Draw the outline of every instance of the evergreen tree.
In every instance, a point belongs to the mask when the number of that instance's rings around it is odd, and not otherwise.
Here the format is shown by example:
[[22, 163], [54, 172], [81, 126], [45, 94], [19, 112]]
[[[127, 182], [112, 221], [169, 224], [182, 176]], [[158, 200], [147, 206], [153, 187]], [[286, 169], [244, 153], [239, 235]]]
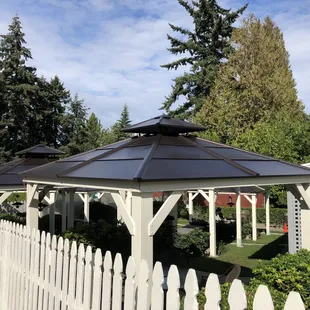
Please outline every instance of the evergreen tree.
[[69, 138], [69, 142], [63, 149], [67, 156], [75, 155], [83, 152], [87, 150], [88, 137], [86, 128], [87, 116], [87, 109], [84, 105], [84, 101], [80, 99], [76, 93], [74, 98], [71, 100], [68, 113], [63, 120], [63, 126], [65, 134], [67, 134]]
[[[225, 61], [232, 50], [230, 42], [230, 38], [234, 27], [232, 26], [238, 17], [245, 10], [246, 5], [234, 12], [223, 8], [219, 6], [216, 0], [202, 0], [192, 1], [192, 5], [184, 0], [178, 0], [179, 4], [186, 10], [193, 19], [194, 31], [170, 24], [171, 29], [179, 36], [175, 37], [168, 35], [171, 47], [167, 49], [174, 55], [184, 55], [184, 57], [161, 67], [171, 70], [173, 69], [177, 70], [180, 66], [189, 66], [189, 71], [180, 76], [175, 79], [171, 94], [167, 97], [162, 107], [170, 114], [177, 117], [185, 118], [189, 118], [195, 115], [200, 109], [204, 100], [209, 94], [219, 68], [221, 62]], [[185, 102], [174, 110], [170, 110], [172, 106], [181, 96], [185, 97]]]
[[128, 138], [130, 136], [129, 134], [122, 131], [122, 129], [126, 128], [126, 127], [130, 126], [131, 122], [129, 115], [129, 111], [127, 105], [125, 104], [121, 113], [121, 117], [120, 118], [112, 128], [112, 130], [114, 133], [117, 142], [118, 141]]
[[87, 144], [87, 149], [90, 150], [99, 147], [103, 145], [103, 129], [100, 121], [93, 112], [87, 121], [86, 128], [86, 130], [88, 139]]
[[70, 93], [65, 87], [57, 75], [48, 82], [42, 78], [40, 88], [40, 97], [42, 105], [44, 105], [44, 122], [42, 125], [42, 131], [44, 134], [44, 139], [47, 144], [52, 145], [57, 148], [62, 145], [65, 145], [69, 142], [68, 139], [67, 133], [63, 131], [62, 124], [66, 109], [71, 100]]
[[303, 119], [303, 106], [297, 97], [297, 93], [289, 62], [289, 58], [280, 29], [267, 17], [263, 23], [252, 15], [244, 21], [241, 28], [234, 30], [232, 39], [237, 49], [231, 56], [227, 63], [223, 64], [210, 96], [206, 100], [195, 120], [208, 128], [204, 136], [226, 143], [231, 143], [244, 134], [247, 130], [251, 130], [259, 123], [271, 123], [281, 115], [282, 118], [292, 119]]
[[9, 26], [9, 32], [5, 35], [1, 35], [0, 48], [0, 77], [1, 97], [0, 110], [1, 108], [0, 137], [1, 143], [0, 148], [2, 152], [1, 158], [9, 161], [14, 153], [30, 145], [32, 137], [37, 133], [34, 125], [41, 116], [35, 112], [38, 106], [38, 91], [37, 78], [35, 74], [36, 69], [26, 65], [26, 61], [32, 58], [30, 50], [25, 47], [26, 42], [22, 30], [21, 23], [18, 16], [14, 16], [12, 23]]

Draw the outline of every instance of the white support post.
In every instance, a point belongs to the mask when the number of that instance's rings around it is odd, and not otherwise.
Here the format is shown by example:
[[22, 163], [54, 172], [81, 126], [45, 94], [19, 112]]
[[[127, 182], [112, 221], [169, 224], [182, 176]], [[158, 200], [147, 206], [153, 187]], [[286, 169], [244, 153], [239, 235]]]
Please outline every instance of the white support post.
[[126, 206], [130, 215], [132, 214], [132, 192], [130, 191], [128, 191], [126, 197]]
[[145, 193], [139, 193], [133, 193], [132, 198], [132, 217], [135, 224], [135, 233], [132, 237], [132, 256], [134, 257], [136, 265], [139, 265], [142, 260], [146, 260], [151, 271], [153, 268], [153, 235], [149, 235], [149, 224], [153, 217], [153, 197], [151, 192]]
[[6, 199], [8, 199], [12, 192], [4, 192], [0, 197], [0, 205], [4, 203]]
[[64, 191], [61, 193], [62, 197], [61, 201], [62, 213], [61, 211], [62, 215], [62, 219], [61, 232], [65, 232], [67, 227], [67, 216], [66, 199], [66, 192]]
[[270, 235], [270, 195], [267, 191], [265, 194], [265, 204], [266, 220], [266, 235]]
[[175, 205], [180, 198], [183, 192], [179, 192], [175, 191], [177, 192], [172, 192], [158, 211], [152, 219], [150, 223], [149, 224], [149, 233], [150, 235], [154, 235], [161, 225], [166, 218], [175, 206]]
[[86, 194], [85, 192], [83, 201], [84, 203], [84, 222], [89, 222], [90, 220], [89, 205], [90, 201], [90, 197], [87, 192]]
[[54, 192], [50, 192], [50, 196], [49, 199], [51, 203], [49, 206], [49, 231], [51, 235], [54, 235], [55, 231], [55, 213], [56, 193]]
[[252, 239], [253, 241], [257, 241], [257, 197], [256, 195], [252, 195], [252, 202], [251, 200], [252, 208]]
[[70, 189], [69, 192], [68, 213], [68, 228], [74, 227], [74, 215], [75, 217], [74, 210], [74, 203], [75, 189]]
[[[126, 201], [126, 191], [122, 190], [120, 190], [119, 193], [124, 201]], [[118, 207], [117, 208], [117, 219], [118, 221], [122, 221], [121, 211], [120, 211]]]
[[38, 187], [38, 184], [27, 184], [26, 191], [26, 225], [32, 229], [38, 229], [38, 219], [39, 215], [38, 206], [38, 201], [39, 195], [37, 191]]
[[301, 245], [303, 249], [305, 249], [310, 250], [310, 224], [309, 226], [310, 220], [310, 209], [307, 208], [307, 209], [302, 208], [301, 211]]
[[193, 218], [193, 193], [191, 192], [187, 193], [189, 194], [189, 206], [188, 210], [189, 214], [189, 223], [191, 223]]
[[241, 207], [241, 195], [240, 188], [237, 188], [236, 191], [236, 237], [237, 247], [242, 247], [242, 226]]
[[210, 243], [210, 257], [215, 257], [216, 255], [216, 225], [215, 214], [216, 208], [215, 203], [216, 201], [214, 189], [210, 189], [209, 192], [209, 223]]

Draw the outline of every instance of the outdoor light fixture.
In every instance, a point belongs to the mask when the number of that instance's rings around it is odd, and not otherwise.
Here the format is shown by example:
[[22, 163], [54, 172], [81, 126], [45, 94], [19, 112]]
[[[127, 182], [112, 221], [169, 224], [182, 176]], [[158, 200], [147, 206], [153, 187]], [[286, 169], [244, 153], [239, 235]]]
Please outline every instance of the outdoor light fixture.
[[17, 208], [18, 209], [23, 203], [17, 201], [12, 204], [15, 208]]
[[233, 196], [229, 195], [229, 200], [228, 204], [231, 208], [234, 204], [232, 201], [232, 197]]
[[43, 209], [47, 206], [48, 206], [48, 205], [40, 201], [38, 204], [38, 209], [40, 212], [44, 210]]

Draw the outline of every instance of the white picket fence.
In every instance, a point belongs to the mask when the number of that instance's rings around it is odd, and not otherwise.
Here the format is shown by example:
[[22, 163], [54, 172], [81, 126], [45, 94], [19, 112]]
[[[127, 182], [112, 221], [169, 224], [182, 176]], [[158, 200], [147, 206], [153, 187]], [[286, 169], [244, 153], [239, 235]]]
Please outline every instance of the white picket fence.
[[[78, 250], [76, 243], [72, 241], [71, 248], [67, 239], [53, 237], [43, 232], [31, 231], [24, 226], [18, 225], [5, 221], [0, 221], [0, 296], [1, 310], [111, 310], [148, 310], [175, 310], [180, 309], [180, 280], [177, 266], [171, 265], [166, 282], [167, 290], [162, 289], [165, 279], [161, 263], [157, 262], [151, 275], [145, 261], [142, 261], [138, 269], [132, 257], [128, 259], [125, 273], [121, 256], [117, 254], [113, 264], [110, 252], [105, 253], [104, 260], [100, 250], [97, 250], [94, 255], [89, 245], [85, 250], [84, 245], [79, 245]], [[184, 286], [186, 294], [184, 301], [184, 310], [198, 310], [199, 306], [197, 301], [198, 285], [195, 270], [189, 269]], [[203, 310], [220, 310], [221, 292], [218, 277], [212, 273], [208, 279], [206, 286], [206, 303]], [[247, 309], [246, 295], [241, 282], [235, 279], [230, 290], [228, 300], [231, 310], [242, 310]], [[270, 294], [266, 286], [260, 286], [255, 294], [253, 310], [270, 310], [274, 308]], [[299, 294], [291, 291], [286, 302], [284, 310], [298, 310], [305, 309]]]

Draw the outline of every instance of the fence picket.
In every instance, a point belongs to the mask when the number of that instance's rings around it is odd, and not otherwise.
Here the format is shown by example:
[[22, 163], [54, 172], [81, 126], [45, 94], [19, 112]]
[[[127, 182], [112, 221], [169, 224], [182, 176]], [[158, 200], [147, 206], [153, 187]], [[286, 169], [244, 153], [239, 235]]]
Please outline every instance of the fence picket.
[[272, 298], [268, 289], [267, 286], [264, 285], [260, 285], [257, 290], [254, 297], [253, 306], [253, 310], [273, 310], [274, 308]]
[[86, 249], [85, 262], [85, 276], [84, 280], [83, 297], [83, 310], [91, 310], [91, 292], [93, 287], [92, 286], [92, 267], [93, 261], [92, 248], [88, 245]]
[[39, 274], [40, 252], [40, 240], [41, 238], [40, 231], [37, 231], [35, 235], [35, 240], [34, 257], [32, 258], [34, 262], [33, 274], [32, 277], [33, 287], [32, 306], [31, 310], [37, 310], [38, 308], [38, 288], [40, 284], [39, 282], [38, 284]]
[[14, 288], [15, 281], [16, 277], [16, 260], [15, 262], [16, 255], [16, 251], [15, 253], [16, 247], [16, 240], [17, 242], [16, 233], [16, 223], [13, 223], [12, 227], [11, 238], [10, 252], [9, 271], [9, 285], [8, 283], [9, 289], [9, 297], [8, 306], [12, 308], [13, 310], [15, 307], [15, 302], [17, 298], [16, 291]]
[[62, 285], [61, 304], [61, 308], [62, 310], [66, 310], [67, 308], [68, 299], [69, 273], [69, 267], [70, 257], [69, 259], [70, 244], [68, 239], [65, 239], [64, 245], [63, 262], [63, 266]]
[[299, 293], [295, 292], [290, 292], [285, 304], [284, 310], [305, 310], [305, 307], [303, 302]]
[[111, 293], [112, 267], [112, 259], [111, 254], [108, 250], [105, 254], [104, 261], [103, 281], [102, 282], [102, 301], [101, 306], [102, 310], [107, 310], [111, 309]]
[[123, 279], [122, 275], [123, 271], [123, 264], [122, 259], [120, 254], [118, 253], [115, 258], [114, 263], [113, 269], [114, 271], [113, 279], [112, 294], [112, 310], [121, 310], [122, 306], [122, 302], [123, 298], [122, 293]]
[[57, 250], [57, 254], [56, 273], [56, 280], [55, 297], [55, 301], [54, 310], [60, 310], [61, 292], [62, 277], [63, 259], [63, 248], [64, 246], [62, 237], [59, 237], [58, 241]]
[[164, 290], [163, 292], [164, 275], [162, 265], [160, 262], [156, 262], [154, 268], [152, 276], [152, 285], [151, 300], [155, 301], [156, 299], [156, 302], [151, 303], [151, 310], [163, 310], [164, 308]]
[[50, 233], [47, 233], [46, 237], [45, 246], [45, 260], [44, 273], [43, 292], [43, 308], [42, 310], [48, 309], [49, 294], [48, 294], [50, 275], [50, 271], [51, 251], [51, 237]]
[[124, 310], [134, 310], [135, 308], [135, 298], [136, 286], [135, 281], [136, 271], [136, 267], [135, 262], [133, 257], [129, 257], [126, 268], [126, 278], [125, 282], [124, 299], [125, 301], [124, 306]]
[[70, 261], [69, 274], [68, 284], [69, 286], [67, 304], [68, 310], [74, 310], [75, 308], [75, 299], [76, 279], [77, 259], [77, 245], [75, 241], [73, 241], [71, 245], [70, 257]]
[[197, 297], [199, 290], [196, 273], [194, 269], [189, 269], [189, 270], [186, 277], [184, 287], [186, 293], [184, 301], [184, 310], [198, 310], [198, 306]]
[[103, 294], [101, 288], [102, 290], [102, 254], [100, 250], [101, 249], [97, 249], [95, 253], [94, 268], [94, 272], [93, 270], [94, 276], [93, 282], [92, 299], [92, 310], [99, 310], [101, 309], [100, 305], [101, 303], [101, 297]]
[[228, 302], [230, 306], [230, 310], [243, 310], [247, 309], [247, 304], [246, 295], [241, 281], [235, 279], [232, 284], [230, 288], [228, 298]]
[[180, 279], [178, 270], [176, 266], [175, 265], [171, 265], [171, 266], [168, 273], [167, 282], [168, 289], [166, 303], [166, 308], [168, 309], [175, 310], [179, 310], [180, 304], [179, 287], [180, 289]]
[[142, 260], [139, 267], [138, 277], [137, 298], [137, 310], [142, 310], [149, 309], [150, 301], [149, 294], [150, 294], [148, 282], [149, 278], [149, 270], [147, 262], [144, 260]]
[[45, 269], [45, 265], [46, 245], [46, 235], [44, 231], [43, 231], [41, 235], [40, 254], [40, 258], [39, 277], [39, 284], [38, 303], [38, 310], [42, 310], [43, 306], [43, 300], [44, 290], [43, 283], [44, 285]]
[[26, 231], [25, 240], [26, 238], [25, 244], [26, 242], [25, 255], [24, 259], [25, 261], [25, 279], [24, 284], [25, 282], [24, 299], [24, 304], [27, 305], [29, 304], [29, 296], [30, 278], [30, 260], [31, 254], [30, 250], [31, 244], [30, 245], [31, 232], [29, 227], [26, 227]]
[[49, 299], [49, 310], [54, 310], [55, 287], [56, 283], [56, 272], [57, 244], [57, 240], [56, 235], [53, 235], [52, 238], [51, 246], [50, 259], [50, 273], [48, 289]]
[[22, 295], [21, 292], [21, 279], [23, 270], [22, 267], [22, 260], [24, 259], [22, 254], [23, 244], [23, 227], [22, 225], [18, 225], [18, 229], [17, 236], [18, 240], [17, 241], [17, 260], [16, 258], [17, 266], [17, 271], [18, 275], [16, 281], [16, 285], [15, 289], [19, 298], [17, 298], [15, 306], [17, 310], [21, 309], [22, 307], [22, 305], [20, 303], [21, 298], [19, 297]]
[[217, 275], [211, 273], [208, 278], [207, 282], [206, 283], [205, 292], [206, 302], [204, 308], [204, 310], [220, 310], [221, 292], [221, 290], [219, 280]]
[[76, 307], [77, 309], [81, 309], [83, 305], [83, 287], [84, 277], [84, 273], [85, 263], [84, 265], [85, 257], [85, 249], [83, 244], [80, 244], [78, 250], [77, 268], [76, 285], [76, 296], [75, 301]]

